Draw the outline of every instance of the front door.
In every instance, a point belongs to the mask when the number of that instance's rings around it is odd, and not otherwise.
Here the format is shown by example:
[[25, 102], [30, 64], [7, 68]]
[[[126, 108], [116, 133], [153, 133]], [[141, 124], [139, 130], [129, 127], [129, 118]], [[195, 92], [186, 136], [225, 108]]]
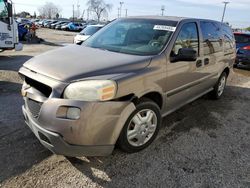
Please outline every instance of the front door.
[[[199, 94], [199, 80], [203, 78], [204, 75], [201, 73], [203, 68], [203, 63], [202, 59], [199, 54], [200, 54], [199, 43], [199, 37], [198, 26], [196, 22], [189, 22], [191, 23], [186, 23], [182, 25], [181, 29], [175, 42], [170, 55], [169, 62], [167, 62], [167, 70], [166, 93], [167, 101], [166, 108], [166, 113], [170, 112], [176, 109], [189, 102], [194, 97]], [[186, 50], [196, 52], [198, 58], [192, 59], [171, 61], [172, 57], [177, 57], [181, 50]]]

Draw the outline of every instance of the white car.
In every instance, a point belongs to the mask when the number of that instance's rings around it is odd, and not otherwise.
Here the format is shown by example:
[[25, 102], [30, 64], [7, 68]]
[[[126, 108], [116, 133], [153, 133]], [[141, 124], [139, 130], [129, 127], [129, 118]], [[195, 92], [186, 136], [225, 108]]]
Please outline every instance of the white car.
[[75, 36], [74, 41], [75, 44], [80, 44], [84, 42], [86, 40], [92, 35], [102, 28], [105, 25], [89, 25], [84, 29], [80, 32], [80, 33]]

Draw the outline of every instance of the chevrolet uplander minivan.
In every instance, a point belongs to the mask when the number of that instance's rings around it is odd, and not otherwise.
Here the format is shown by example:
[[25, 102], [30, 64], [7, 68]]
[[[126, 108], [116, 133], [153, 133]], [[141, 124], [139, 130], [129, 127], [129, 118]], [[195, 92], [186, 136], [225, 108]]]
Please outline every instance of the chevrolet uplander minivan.
[[38, 56], [25, 63], [19, 72], [24, 81], [22, 92], [25, 103], [22, 108], [26, 123], [45, 147], [57, 154], [68, 156], [102, 156], [111, 154], [116, 145], [126, 152], [130, 153], [139, 151], [150, 145], [156, 137], [161, 125], [162, 118], [186, 104], [208, 93], [212, 98], [217, 99], [222, 96], [230, 70], [235, 60], [235, 39], [230, 27], [222, 23], [209, 20], [172, 17], [153, 17], [134, 17], [117, 19], [100, 30], [81, 45], [72, 45], [54, 50]]

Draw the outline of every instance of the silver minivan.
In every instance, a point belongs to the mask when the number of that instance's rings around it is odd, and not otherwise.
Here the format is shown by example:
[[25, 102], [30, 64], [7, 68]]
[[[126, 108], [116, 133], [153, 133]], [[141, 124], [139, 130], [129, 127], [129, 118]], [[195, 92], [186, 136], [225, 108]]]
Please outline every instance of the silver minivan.
[[35, 57], [24, 64], [19, 72], [24, 81], [22, 92], [25, 103], [22, 108], [26, 123], [45, 147], [57, 154], [68, 156], [102, 156], [111, 154], [115, 146], [119, 146], [123, 151], [131, 153], [140, 151], [150, 145], [156, 137], [161, 125], [162, 118], [186, 104], [208, 93], [212, 98], [217, 99], [222, 96], [230, 70], [235, 60], [235, 39], [230, 27], [222, 23], [209, 20], [172, 17], [134, 17], [117, 19], [100, 30], [81, 45], [72, 45], [54, 50]]

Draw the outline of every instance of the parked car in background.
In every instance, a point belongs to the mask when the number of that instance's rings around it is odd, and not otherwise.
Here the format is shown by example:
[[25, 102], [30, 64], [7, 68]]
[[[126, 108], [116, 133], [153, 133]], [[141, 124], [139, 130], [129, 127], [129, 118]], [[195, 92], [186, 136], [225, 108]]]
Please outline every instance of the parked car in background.
[[57, 154], [62, 154], [68, 156], [101, 156], [111, 154], [116, 145], [126, 152], [137, 152], [149, 146], [156, 137], [161, 126], [162, 118], [170, 113], [208, 93], [214, 99], [219, 99], [223, 94], [227, 79], [235, 60], [235, 40], [230, 27], [220, 22], [210, 20], [155, 16], [149, 17], [135, 17], [118, 19], [100, 30], [81, 45], [70, 45], [40, 55], [26, 62], [19, 71], [24, 81], [21, 92], [25, 101], [22, 109], [26, 123], [44, 146]]
[[56, 26], [64, 24], [69, 23], [68, 21], [58, 21], [58, 22], [51, 24], [50, 28], [53, 29], [57, 28], [56, 27]]
[[44, 24], [44, 23], [48, 20], [45, 19], [41, 20], [38, 22], [38, 26], [43, 26]]
[[63, 30], [70, 31], [82, 31], [80, 30], [84, 29], [84, 27], [85, 25], [81, 23], [75, 23], [71, 22], [66, 25], [64, 25], [60, 28]]
[[64, 22], [66, 23], [62, 23], [55, 26], [55, 29], [60, 30], [62, 30], [62, 27], [68, 25], [70, 23], [68, 22]]
[[75, 36], [74, 41], [75, 44], [81, 44], [91, 36], [103, 27], [105, 25], [89, 25], [84, 29], [80, 32], [80, 33]]
[[236, 67], [242, 68], [246, 68], [250, 69], [250, 33], [246, 33], [236, 32], [235, 34], [234, 32], [235, 40], [236, 40], [237, 56], [235, 64]]
[[52, 26], [50, 25], [58, 22], [59, 21], [54, 20], [47, 22], [44, 26], [44, 27], [49, 28]]
[[54, 21], [52, 20], [48, 20], [43, 23], [43, 27], [47, 28], [47, 25], [51, 23], [52, 22]]

